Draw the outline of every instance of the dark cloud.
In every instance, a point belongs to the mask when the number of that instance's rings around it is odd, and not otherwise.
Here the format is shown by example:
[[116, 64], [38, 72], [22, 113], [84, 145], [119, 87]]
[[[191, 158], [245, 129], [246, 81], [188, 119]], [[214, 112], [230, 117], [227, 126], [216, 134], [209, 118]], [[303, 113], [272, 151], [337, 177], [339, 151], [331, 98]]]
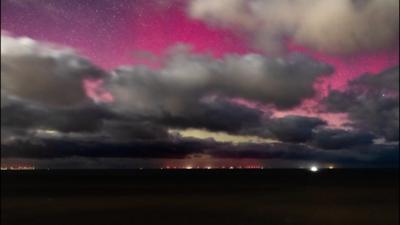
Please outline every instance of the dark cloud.
[[253, 158], [260, 159], [269, 159], [267, 160], [279, 159], [297, 161], [312, 161], [322, 163], [334, 163], [338, 165], [353, 167], [398, 167], [399, 163], [398, 159], [399, 155], [399, 148], [398, 144], [391, 145], [385, 144], [375, 144], [359, 147], [361, 146], [334, 151], [328, 151], [307, 145], [299, 144], [278, 143], [274, 144], [243, 144], [235, 145], [234, 151], [230, 145], [219, 146], [219, 148], [207, 152], [218, 158], [249, 159]]
[[318, 147], [325, 149], [340, 149], [347, 148], [355, 146], [365, 146], [369, 145], [373, 143], [374, 136], [368, 133], [361, 132], [349, 131], [338, 129], [323, 129], [316, 131], [313, 137], [313, 143]]
[[113, 112], [105, 105], [101, 105], [88, 102], [84, 105], [77, 107], [46, 107], [28, 101], [12, 100], [5, 106], [1, 110], [2, 143], [11, 140], [24, 140], [39, 139], [43, 137], [58, 138], [79, 137], [79, 140], [83, 139], [87, 139], [95, 141], [109, 140], [121, 142], [125, 142], [133, 140], [148, 140], [167, 139], [169, 136], [166, 126], [149, 121], [124, 117]]
[[262, 144], [250, 143], [235, 144], [227, 143], [220, 143], [210, 140], [186, 139], [178, 138], [160, 141], [132, 141], [124, 143], [118, 142], [96, 141], [96, 142], [68, 139], [58, 139], [22, 140], [8, 143], [2, 143], [2, 156], [4, 160], [20, 159], [41, 160], [54, 160], [63, 161], [68, 164], [68, 161], [74, 162], [75, 158], [102, 159], [115, 159], [128, 158], [133, 159], [137, 158], [146, 159], [184, 159], [194, 155], [206, 155], [218, 159], [257, 159], [307, 161], [313, 161], [321, 163], [335, 163], [339, 165], [358, 166], [363, 165], [385, 167], [394, 167], [398, 166], [399, 147], [395, 145], [379, 144], [334, 151], [326, 151], [306, 145], [300, 144], [276, 143], [270, 144], [266, 143]]
[[156, 119], [155, 122], [167, 126], [177, 128], [195, 128], [206, 129], [212, 131], [223, 131], [229, 133], [238, 133], [242, 130], [254, 127], [259, 127], [262, 122], [263, 113], [256, 109], [252, 109], [224, 100], [218, 99], [214, 99], [204, 102], [198, 104], [199, 108], [195, 111], [182, 115], [176, 116], [166, 113], [160, 118]]
[[82, 157], [108, 157], [115, 158], [119, 157], [142, 158], [183, 158], [190, 154], [202, 153], [210, 143], [198, 140], [181, 140], [150, 140], [152, 141], [141, 140], [125, 142], [108, 142], [100, 140], [95, 141], [79, 140], [64, 138], [62, 139], [47, 139], [25, 140], [18, 140], [7, 143], [3, 143], [1, 149], [2, 153], [2, 157], [25, 158], [58, 158], [79, 156]]
[[399, 91], [399, 68], [397, 65], [396, 67], [390, 68], [377, 75], [365, 74], [352, 81], [350, 81], [350, 85], [356, 88], [367, 88], [369, 89], [364, 91], [368, 91], [373, 92], [371, 91], [379, 92], [382, 94], [390, 94], [394, 91], [394, 94]]
[[102, 125], [102, 120], [114, 117], [114, 115], [105, 108], [98, 105], [88, 104], [84, 106], [64, 108], [44, 107], [30, 102], [22, 101], [10, 101], [6, 106], [2, 107], [1, 112], [1, 124], [2, 128], [16, 128], [29, 130], [30, 129], [53, 130], [66, 133], [73, 132], [94, 132], [99, 130]]
[[143, 121], [121, 120], [108, 120], [104, 122], [103, 127], [101, 132], [111, 139], [115, 141], [128, 142], [132, 140], [158, 140], [162, 139], [164, 140], [169, 138], [169, 136], [167, 128], [161, 125], [158, 125], [152, 122], [148, 121]]
[[264, 49], [267, 53], [276, 52], [281, 52], [285, 50], [285, 37], [291, 37], [295, 42], [324, 52], [341, 54], [380, 49], [392, 46], [398, 41], [399, 33], [399, 0], [393, 0], [339, 0], [333, 1], [327, 0], [203, 0], [191, 0], [188, 5], [188, 14], [193, 18], [202, 20], [214, 25], [223, 26], [246, 31], [254, 46]]
[[313, 129], [319, 126], [326, 125], [326, 122], [318, 118], [307, 117], [299, 116], [288, 116], [281, 118], [273, 119], [266, 123], [266, 127], [270, 130], [274, 137], [284, 142], [305, 142], [311, 139], [313, 133]]
[[308, 146], [304, 145], [293, 144], [285, 143], [260, 144], [250, 143], [244, 143], [231, 146], [233, 145], [227, 145], [223, 145], [211, 150], [206, 152], [214, 157], [221, 158], [248, 158], [271, 159], [294, 159], [298, 160], [307, 159], [316, 159], [318, 150]]
[[382, 167], [390, 167], [394, 166], [399, 167], [399, 162], [400, 152], [399, 145], [398, 143], [396, 144], [376, 144], [365, 147], [367, 148], [360, 149], [361, 154], [368, 157], [371, 162], [372, 165], [378, 165]]
[[389, 141], [399, 141], [399, 84], [399, 68], [395, 67], [376, 75], [366, 74], [350, 82], [346, 91], [331, 91], [325, 101], [328, 110], [332, 112], [346, 112], [349, 116], [351, 125], [360, 130], [373, 132], [375, 135], [384, 137]]

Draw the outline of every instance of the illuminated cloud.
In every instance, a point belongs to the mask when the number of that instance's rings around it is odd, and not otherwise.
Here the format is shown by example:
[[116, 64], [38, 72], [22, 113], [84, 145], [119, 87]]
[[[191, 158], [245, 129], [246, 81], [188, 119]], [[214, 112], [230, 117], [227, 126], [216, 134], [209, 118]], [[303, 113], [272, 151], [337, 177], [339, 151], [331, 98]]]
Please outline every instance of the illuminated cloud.
[[297, 106], [304, 99], [313, 97], [315, 93], [314, 84], [319, 78], [329, 75], [333, 70], [330, 66], [301, 54], [294, 54], [284, 58], [269, 58], [258, 54], [238, 55], [227, 55], [222, 59], [215, 59], [210, 56], [194, 54], [185, 48], [176, 48], [166, 60], [165, 65], [159, 72], [143, 67], [124, 67], [113, 71], [118, 76], [113, 76], [106, 84], [107, 89], [115, 96], [115, 107], [123, 111], [140, 112], [144, 115], [156, 115], [167, 114], [173, 116], [185, 116], [189, 114], [195, 115], [203, 105], [213, 101], [212, 95], [218, 98], [241, 98], [274, 105], [279, 108], [291, 108]]
[[6, 96], [14, 98], [26, 99], [41, 104], [57, 106], [67, 106], [80, 104], [88, 100], [82, 85], [82, 80], [90, 78], [100, 78], [105, 74], [93, 65], [87, 60], [76, 54], [73, 50], [59, 47], [54, 45], [36, 41], [27, 37], [15, 37], [5, 34], [1, 34], [1, 81], [2, 100], [8, 101]]
[[262, 0], [225, 0], [221, 1], [207, 0], [191, 0], [187, 11], [192, 18], [202, 20], [214, 25], [247, 31], [253, 44], [269, 53], [278, 53], [285, 50], [285, 38], [292, 38], [295, 42], [323, 52], [338, 54], [344, 54], [381, 49], [393, 46], [399, 37], [399, 0], [370, 0], [366, 1], [350, 0]]
[[169, 132], [173, 134], [177, 134], [183, 137], [202, 139], [212, 139], [218, 142], [228, 142], [236, 144], [241, 143], [274, 143], [278, 140], [264, 138], [254, 135], [241, 135], [229, 134], [225, 132], [214, 132], [203, 129], [185, 129], [183, 130], [170, 130]]

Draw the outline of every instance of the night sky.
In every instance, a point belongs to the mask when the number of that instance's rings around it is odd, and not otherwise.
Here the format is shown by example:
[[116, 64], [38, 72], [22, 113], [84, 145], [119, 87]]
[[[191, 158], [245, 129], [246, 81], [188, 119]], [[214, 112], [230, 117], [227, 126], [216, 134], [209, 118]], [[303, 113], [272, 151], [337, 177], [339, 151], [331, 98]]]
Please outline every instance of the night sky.
[[232, 167], [309, 167], [314, 165], [324, 167], [399, 167], [399, 4], [398, 0], [185, 0], [1, 0], [1, 167], [18, 166], [30, 166], [45, 168]]

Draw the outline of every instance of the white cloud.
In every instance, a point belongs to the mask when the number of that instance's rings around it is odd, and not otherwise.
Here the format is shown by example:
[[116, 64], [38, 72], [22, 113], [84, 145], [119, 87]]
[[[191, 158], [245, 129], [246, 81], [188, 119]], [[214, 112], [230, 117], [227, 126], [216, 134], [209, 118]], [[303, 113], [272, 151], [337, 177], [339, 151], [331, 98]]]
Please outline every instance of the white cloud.
[[46, 43], [36, 41], [27, 37], [15, 37], [5, 34], [1, 34], [1, 80], [2, 100], [5, 96], [30, 100], [41, 104], [45, 104], [61, 106], [76, 105], [88, 99], [82, 86], [82, 80], [88, 78], [100, 77], [103, 73], [85, 59], [80, 56], [70, 49]]
[[251, 36], [254, 45], [270, 53], [280, 52], [284, 50], [283, 38], [287, 36], [292, 37], [296, 42], [324, 52], [342, 54], [368, 50], [374, 50], [392, 46], [399, 36], [399, 0], [393, 0], [276, 0], [225, 0], [221, 1], [209, 0], [191, 0], [188, 10], [189, 15], [193, 18], [203, 20], [211, 24], [243, 29]]

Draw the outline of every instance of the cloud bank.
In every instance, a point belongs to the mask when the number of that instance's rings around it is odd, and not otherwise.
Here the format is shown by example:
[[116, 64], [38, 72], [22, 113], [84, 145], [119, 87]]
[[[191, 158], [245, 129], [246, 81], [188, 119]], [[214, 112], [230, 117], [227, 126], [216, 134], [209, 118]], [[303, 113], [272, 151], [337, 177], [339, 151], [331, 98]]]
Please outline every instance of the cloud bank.
[[299, 44], [316, 50], [333, 54], [349, 54], [358, 52], [370, 51], [387, 48], [395, 45], [399, 37], [399, 0], [393, 0], [304, 0], [221, 0], [217, 1], [211, 0], [190, 0], [187, 11], [192, 18], [204, 21], [214, 26], [222, 26], [245, 32], [255, 47], [259, 47], [269, 53], [280, 53], [285, 51], [285, 42], [288, 38]]
[[[242, 55], [228, 55], [221, 59], [215, 59], [210, 56], [195, 54], [185, 47], [179, 46], [170, 52], [161, 69], [152, 69], [140, 66], [125, 66], [109, 72], [103, 71], [71, 50], [25, 38], [2, 35], [1, 57], [2, 98], [1, 113], [1, 156], [6, 159], [34, 159], [42, 160], [83, 157], [92, 158], [144, 158], [183, 159], [192, 155], [205, 155], [215, 158], [241, 159], [246, 158], [294, 160], [314, 160], [325, 162], [397, 165], [391, 157], [398, 155], [398, 83], [398, 66], [376, 75], [366, 74], [349, 83], [349, 89], [340, 92], [332, 91], [324, 101], [327, 111], [333, 112], [348, 113], [351, 120], [350, 129], [330, 129], [322, 118], [291, 115], [280, 118], [273, 117], [270, 112], [236, 103], [232, 98], [239, 98], [260, 103], [278, 109], [291, 109], [297, 106], [304, 100], [315, 96], [314, 84], [332, 72], [332, 67], [301, 54], [293, 54], [286, 57], [272, 58], [256, 54]], [[192, 128], [238, 135], [250, 135], [271, 140], [265, 143], [242, 142], [238, 143], [220, 142], [212, 139], [201, 139], [184, 137], [169, 131]], [[110, 102], [100, 102], [87, 97], [83, 84], [86, 79], [101, 79], [104, 83], [104, 88], [112, 94], [114, 100]], [[387, 139], [379, 144], [375, 140], [383, 137]]]

